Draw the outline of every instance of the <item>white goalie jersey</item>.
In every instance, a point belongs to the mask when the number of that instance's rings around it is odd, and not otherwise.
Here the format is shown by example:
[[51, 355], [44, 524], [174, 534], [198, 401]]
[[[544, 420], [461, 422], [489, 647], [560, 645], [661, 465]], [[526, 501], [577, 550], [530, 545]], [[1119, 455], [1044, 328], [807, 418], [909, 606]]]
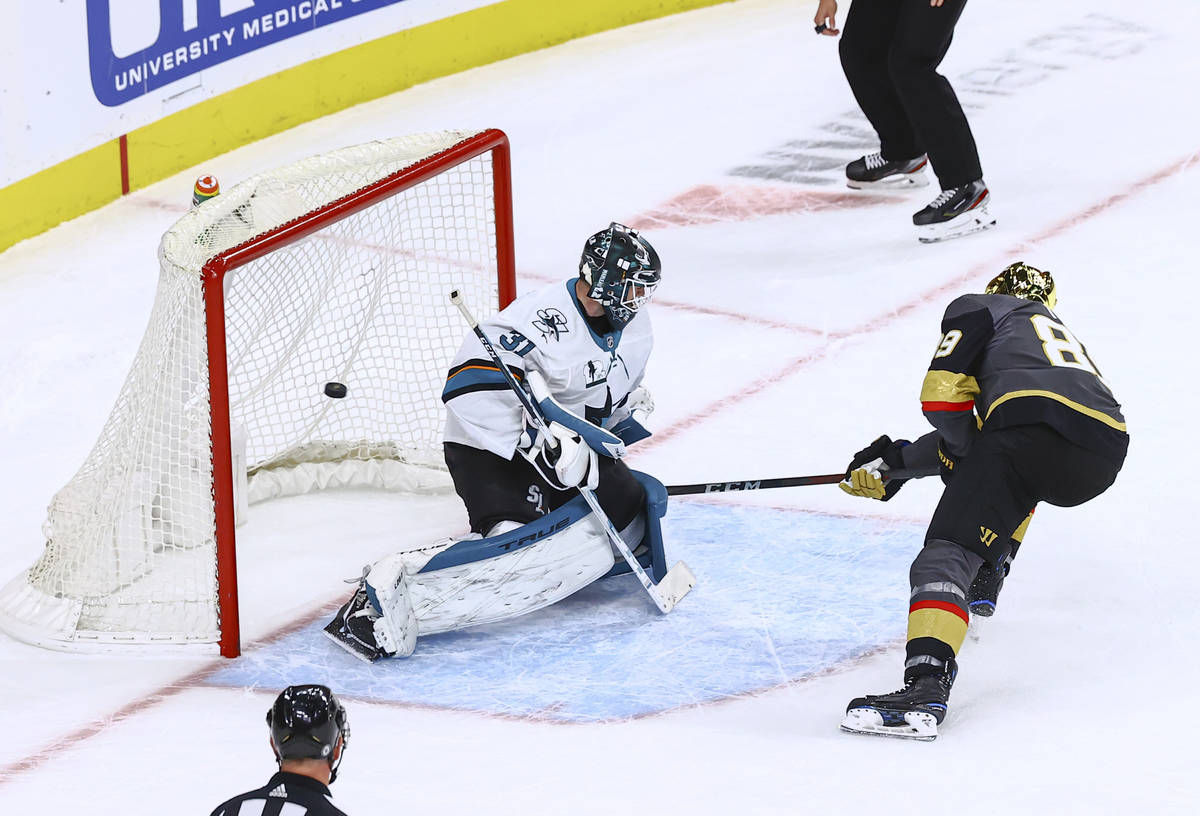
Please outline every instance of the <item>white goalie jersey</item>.
[[[553, 397], [566, 409], [601, 427], [611, 428], [629, 416], [628, 396], [641, 383], [653, 344], [653, 334], [649, 316], [644, 309], [622, 329], [599, 334], [591, 328], [576, 294], [576, 277], [523, 295], [501, 311], [479, 325], [519, 383], [524, 381], [526, 371], [537, 370], [544, 378]], [[490, 451], [506, 460], [512, 458], [525, 425], [522, 406], [474, 333], [469, 333], [452, 362], [442, 396], [448, 412], [444, 440]]]

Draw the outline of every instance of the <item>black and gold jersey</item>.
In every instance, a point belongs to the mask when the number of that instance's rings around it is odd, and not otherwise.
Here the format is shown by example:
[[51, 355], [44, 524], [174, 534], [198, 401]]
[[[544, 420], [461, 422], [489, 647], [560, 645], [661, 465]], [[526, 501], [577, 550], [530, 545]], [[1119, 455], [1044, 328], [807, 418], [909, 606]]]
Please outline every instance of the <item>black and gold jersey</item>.
[[949, 452], [965, 456], [980, 429], [1044, 423], [1074, 443], [1120, 462], [1128, 447], [1128, 431], [1119, 405], [1081, 342], [1044, 303], [1005, 295], [970, 294], [957, 298], [947, 307], [942, 323], [942, 338], [922, 385], [922, 410], [940, 434]]

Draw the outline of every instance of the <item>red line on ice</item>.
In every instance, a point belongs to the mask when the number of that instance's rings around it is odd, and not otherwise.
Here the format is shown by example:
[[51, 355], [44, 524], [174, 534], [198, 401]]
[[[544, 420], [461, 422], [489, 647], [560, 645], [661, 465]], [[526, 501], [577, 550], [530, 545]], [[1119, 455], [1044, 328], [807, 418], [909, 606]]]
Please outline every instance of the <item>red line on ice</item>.
[[843, 209], [856, 209], [904, 200], [894, 196], [838, 191], [817, 191], [765, 185], [709, 185], [695, 187], [675, 197], [656, 208], [633, 217], [627, 225], [643, 230], [673, 226], [690, 226], [714, 223], [744, 221], [765, 216]]
[[[27, 771], [35, 770], [56, 756], [71, 749], [104, 731], [109, 727], [123, 722], [186, 690], [202, 687], [205, 679], [229, 665], [224, 658], [217, 658], [209, 664], [126, 705], [109, 714], [64, 735], [20, 759], [0, 767], [0, 786]], [[330, 613], [335, 606], [324, 604], [320, 609], [280, 628], [247, 647], [266, 645], [306, 626], [319, 618]]]
[[729, 407], [799, 373], [811, 365], [824, 359], [838, 346], [838, 341], [871, 335], [905, 318], [915, 311], [943, 299], [995, 267], [1000, 262], [1039, 244], [1057, 237], [1096, 216], [1125, 202], [1136, 194], [1144, 191], [1200, 162], [1200, 150], [1168, 165], [1080, 212], [1059, 221], [1027, 240], [1023, 241], [987, 260], [976, 264], [963, 273], [933, 288], [892, 310], [849, 330], [828, 333], [822, 346], [802, 356], [791, 359], [773, 373], [752, 382], [733, 394], [712, 402], [690, 416], [656, 432], [652, 437], [639, 445], [639, 454], [665, 443], [716, 416]]
[[[838, 340], [871, 334], [896, 322], [918, 309], [958, 289], [995, 265], [995, 259], [990, 259], [870, 322], [850, 331], [828, 334], [824, 346], [806, 355], [792, 359], [774, 374], [761, 378], [730, 397], [709, 404], [694, 415], [660, 431], [639, 447], [646, 448], [670, 439], [716, 415], [730, 404], [758, 393], [827, 356], [833, 350]], [[37, 769], [53, 758], [104, 731], [110, 726], [124, 721], [187, 689], [201, 687], [204, 680], [227, 665], [220, 659], [144, 697], [63, 736], [21, 759], [0, 767], [0, 786], [25, 772]], [[1200, 161], [1200, 151], [1189, 155], [1130, 185], [1126, 189], [1052, 225], [1030, 239], [1003, 253], [1003, 258], [1055, 237], [1124, 202], [1133, 196], [1189, 168]], [[321, 609], [257, 641], [252, 645], [264, 645], [306, 626], [328, 611], [323, 605]], [[788, 680], [767, 688], [726, 699], [739, 699], [808, 681], [841, 668], [844, 664], [812, 675]], [[729, 313], [728, 317], [755, 322], [755, 318]], [[716, 313], [696, 307], [677, 306], [674, 308], [695, 309], [703, 313]], [[875, 650], [850, 661], [854, 662], [879, 652]], [[782, 326], [778, 327], [806, 331], [801, 327]], [[725, 701], [718, 700], [704, 705], [714, 705]], [[669, 711], [645, 716], [658, 716]]]

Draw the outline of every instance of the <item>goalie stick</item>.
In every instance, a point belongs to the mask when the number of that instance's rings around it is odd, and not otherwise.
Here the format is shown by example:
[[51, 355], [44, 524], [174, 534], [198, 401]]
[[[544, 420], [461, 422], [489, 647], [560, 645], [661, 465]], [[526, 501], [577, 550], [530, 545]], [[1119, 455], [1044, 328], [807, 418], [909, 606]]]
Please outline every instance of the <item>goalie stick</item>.
[[[702, 483], [666, 486], [668, 496], [724, 492], [746, 491], [799, 486], [835, 484], [845, 480], [845, 473], [820, 475], [789, 477], [742, 481]], [[939, 474], [938, 465], [924, 468], [896, 469], [881, 473], [882, 480], [920, 478]]]
[[[684, 561], [678, 561], [656, 586], [650, 578], [601, 507], [593, 492], [585, 487], [581, 486], [577, 488], [589, 505], [593, 514], [601, 524], [609, 540], [622, 556], [661, 612], [669, 613], [682, 598], [695, 586], [696, 578]], [[498, 353], [469, 310], [457, 289], [450, 292], [450, 300], [459, 310], [521, 403], [534, 426], [551, 438], [544, 415], [499, 357]]]

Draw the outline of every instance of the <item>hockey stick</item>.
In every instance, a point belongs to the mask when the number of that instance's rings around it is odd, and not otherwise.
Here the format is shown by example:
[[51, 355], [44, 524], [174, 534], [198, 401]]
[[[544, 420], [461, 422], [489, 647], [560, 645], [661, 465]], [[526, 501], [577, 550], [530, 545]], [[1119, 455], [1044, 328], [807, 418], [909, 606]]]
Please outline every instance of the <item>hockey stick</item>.
[[[834, 474], [778, 478], [729, 482], [703, 483], [667, 486], [666, 491], [669, 496], [725, 492], [746, 491], [799, 486], [835, 484], [845, 480], [845, 473]], [[923, 468], [897, 469], [881, 473], [883, 480], [921, 478], [939, 474], [937, 465]]]
[[[593, 514], [601, 524], [610, 541], [623, 557], [662, 613], [669, 613], [675, 606], [695, 585], [695, 576], [683, 561], [677, 561], [658, 584], [654, 584], [601, 507], [593, 492], [585, 487], [579, 485], [578, 490], [589, 505]], [[520, 401], [534, 426], [551, 438], [544, 415], [508, 369], [464, 302], [458, 290], [450, 292], [450, 300], [459, 310]]]

